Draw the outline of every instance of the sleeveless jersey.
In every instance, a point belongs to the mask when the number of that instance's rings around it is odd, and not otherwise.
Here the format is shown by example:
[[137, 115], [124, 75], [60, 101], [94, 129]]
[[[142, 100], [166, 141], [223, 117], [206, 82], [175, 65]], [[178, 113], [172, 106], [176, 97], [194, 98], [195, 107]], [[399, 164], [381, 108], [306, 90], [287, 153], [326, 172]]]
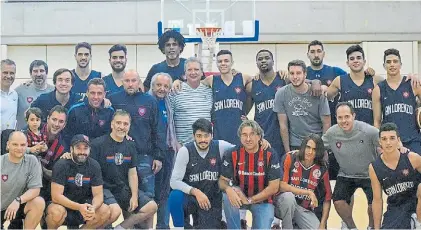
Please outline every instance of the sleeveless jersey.
[[112, 74], [106, 75], [103, 79], [106, 85], [105, 89], [106, 95], [108, 95], [124, 90], [124, 87], [122, 86], [117, 86], [112, 76]]
[[404, 77], [398, 88], [395, 90], [391, 88], [388, 84], [386, 80], [378, 84], [380, 91], [380, 97], [383, 119], [383, 123], [392, 122], [397, 125], [400, 136], [403, 143], [406, 143], [414, 140], [419, 141], [421, 140], [421, 136], [417, 127], [416, 115], [416, 111], [417, 106], [416, 99], [411, 86], [411, 81], [405, 82], [406, 77]]
[[374, 87], [373, 79], [370, 75], [366, 75], [363, 83], [361, 86], [356, 85], [352, 79], [349, 74], [340, 76], [340, 89], [341, 87], [339, 101], [342, 102], [350, 102], [353, 106], [355, 110], [356, 116], [356, 120], [362, 121], [371, 125], [375, 124], [373, 120], [372, 99], [372, 91]]
[[[307, 76], [306, 78], [310, 80], [320, 80], [322, 84], [323, 85], [330, 86], [333, 81], [337, 76], [337, 74], [332, 66], [324, 65], [323, 64], [323, 68], [320, 70], [313, 70], [309, 65], [307, 68]], [[336, 121], [336, 117], [335, 108], [338, 102], [338, 96], [331, 101], [329, 99], [329, 106], [331, 113], [331, 124], [333, 125], [337, 123]]]
[[235, 145], [240, 145], [240, 140], [237, 134], [237, 131], [242, 121], [240, 116], [245, 115], [246, 101], [246, 97], [245, 87], [243, 83], [243, 78], [242, 74], [238, 74], [233, 77], [232, 83], [228, 86], [224, 83], [220, 75], [214, 76], [212, 88], [213, 94], [213, 99], [212, 118], [214, 137], [215, 140], [224, 140]]
[[198, 189], [208, 196], [209, 199], [220, 199], [219, 197], [220, 195], [222, 200], [222, 194], [219, 188], [218, 181], [222, 162], [219, 151], [219, 141], [215, 140], [211, 140], [209, 147], [209, 150], [205, 158], [202, 158], [197, 151], [194, 142], [190, 142], [185, 145], [189, 153], [189, 161], [187, 165], [185, 175], [182, 181], [193, 187]]
[[74, 80], [75, 80], [72, 88], [71, 91], [82, 96], [82, 101], [85, 99], [87, 90], [88, 88], [87, 86], [89, 81], [92, 79], [97, 78], [101, 78], [101, 73], [97, 71], [93, 70], [91, 70], [90, 74], [86, 80], [81, 80], [79, 76], [76, 73], [75, 69], [73, 69], [72, 72], [74, 75]]
[[383, 190], [388, 196], [387, 200], [388, 208], [390, 207], [397, 208], [401, 206], [406, 203], [414, 203], [414, 207], [415, 209], [416, 200], [418, 171], [414, 169], [408, 157], [408, 153], [404, 153], [406, 154], [401, 154], [399, 159], [398, 164], [395, 170], [393, 170], [386, 166], [381, 158], [382, 157], [378, 157], [372, 165], [378, 179], [381, 185]]
[[[322, 198], [327, 201], [332, 199], [332, 193], [330, 185], [328, 171], [327, 167], [321, 166], [315, 164], [307, 168], [303, 166], [294, 153], [287, 153], [283, 166], [284, 170], [283, 181], [294, 187], [301, 189], [313, 191], [316, 196], [318, 196], [318, 201]], [[295, 195], [296, 200], [297, 204], [311, 211], [311, 201], [309, 196], [305, 195]]]
[[269, 86], [263, 83], [261, 79], [257, 80], [253, 80], [251, 93], [253, 100], [255, 104], [255, 115], [254, 120], [261, 126], [264, 131], [264, 137], [270, 144], [271, 142], [272, 147], [280, 156], [284, 154], [284, 150], [283, 145], [280, 134], [280, 129], [278, 120], [277, 115], [273, 110], [274, 102], [275, 95], [277, 90], [286, 85], [285, 81], [279, 77], [279, 73], [277, 73], [273, 81]]

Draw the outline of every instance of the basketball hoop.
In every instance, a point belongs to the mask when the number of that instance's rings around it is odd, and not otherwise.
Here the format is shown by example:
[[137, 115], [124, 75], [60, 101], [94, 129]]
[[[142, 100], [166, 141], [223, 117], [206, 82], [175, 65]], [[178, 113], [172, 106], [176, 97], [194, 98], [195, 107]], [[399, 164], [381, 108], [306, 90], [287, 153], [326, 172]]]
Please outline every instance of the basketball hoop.
[[201, 36], [202, 42], [207, 44], [208, 48], [214, 48], [217, 38], [221, 33], [221, 28], [219, 27], [198, 27], [200, 28], [196, 28], [196, 31], [199, 36]]

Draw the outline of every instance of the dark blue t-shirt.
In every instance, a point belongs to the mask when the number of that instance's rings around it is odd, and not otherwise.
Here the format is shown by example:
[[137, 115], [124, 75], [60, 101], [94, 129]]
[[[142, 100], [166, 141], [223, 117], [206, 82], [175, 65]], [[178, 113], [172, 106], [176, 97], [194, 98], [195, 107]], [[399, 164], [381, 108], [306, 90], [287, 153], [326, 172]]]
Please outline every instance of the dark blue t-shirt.
[[184, 72], [184, 68], [186, 59], [180, 57], [180, 61], [178, 65], [173, 67], [168, 66], [166, 60], [163, 61], [159, 63], [153, 65], [149, 71], [146, 78], [144, 82], [144, 86], [147, 88], [151, 88], [151, 81], [153, 76], [157, 73], [163, 72], [168, 74], [172, 77], [173, 81], [178, 80], [183, 80]]

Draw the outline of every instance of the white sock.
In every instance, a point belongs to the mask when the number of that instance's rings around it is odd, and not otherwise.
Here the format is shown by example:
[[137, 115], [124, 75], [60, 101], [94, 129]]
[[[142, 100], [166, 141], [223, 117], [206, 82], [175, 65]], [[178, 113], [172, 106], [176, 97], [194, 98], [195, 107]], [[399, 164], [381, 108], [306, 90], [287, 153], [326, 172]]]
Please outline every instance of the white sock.
[[274, 221], [273, 219], [272, 225], [280, 225], [280, 219], [279, 219], [275, 217], [274, 216]]
[[120, 225], [116, 225], [118, 226], [114, 227], [114, 229], [126, 229], [124, 228]]
[[222, 221], [226, 222], [226, 218], [224, 210], [222, 208]]
[[240, 218], [241, 220], [245, 220], [246, 218], [247, 210], [240, 209]]

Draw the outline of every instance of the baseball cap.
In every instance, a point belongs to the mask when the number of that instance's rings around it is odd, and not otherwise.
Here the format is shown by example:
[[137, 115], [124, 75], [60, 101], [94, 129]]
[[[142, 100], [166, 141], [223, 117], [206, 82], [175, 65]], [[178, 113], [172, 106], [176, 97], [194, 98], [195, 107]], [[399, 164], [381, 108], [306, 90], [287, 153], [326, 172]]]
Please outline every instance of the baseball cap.
[[71, 146], [74, 146], [81, 142], [83, 142], [87, 144], [89, 146], [90, 146], [90, 142], [88, 137], [86, 135], [80, 134], [78, 134], [74, 136], [71, 141]]

